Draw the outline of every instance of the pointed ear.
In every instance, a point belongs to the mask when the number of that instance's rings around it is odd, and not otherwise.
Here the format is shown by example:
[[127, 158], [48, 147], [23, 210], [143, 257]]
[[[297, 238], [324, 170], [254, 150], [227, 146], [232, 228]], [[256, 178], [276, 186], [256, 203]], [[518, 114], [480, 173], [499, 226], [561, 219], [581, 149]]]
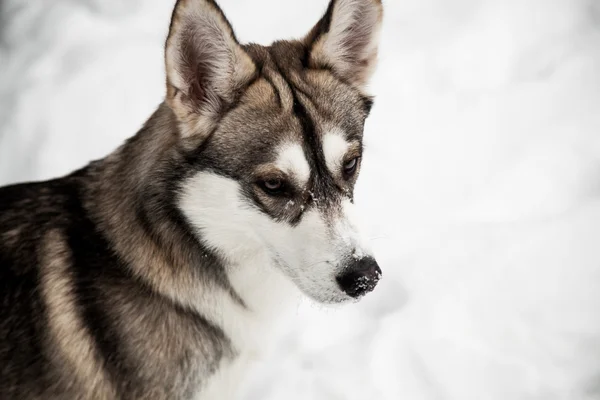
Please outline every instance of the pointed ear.
[[234, 100], [240, 89], [251, 80], [256, 71], [255, 65], [238, 42], [231, 26], [217, 4], [211, 0], [178, 0], [174, 9], [169, 33], [166, 45], [165, 58], [167, 78], [167, 102], [179, 120], [183, 137], [194, 135], [208, 135], [218, 120], [220, 115]]
[[381, 0], [332, 0], [325, 15], [307, 36], [305, 40], [310, 49], [309, 58], [309, 65], [314, 68], [330, 68], [343, 79], [356, 86], [359, 90], [364, 91], [376, 66], [379, 38], [383, 15], [383, 8]]

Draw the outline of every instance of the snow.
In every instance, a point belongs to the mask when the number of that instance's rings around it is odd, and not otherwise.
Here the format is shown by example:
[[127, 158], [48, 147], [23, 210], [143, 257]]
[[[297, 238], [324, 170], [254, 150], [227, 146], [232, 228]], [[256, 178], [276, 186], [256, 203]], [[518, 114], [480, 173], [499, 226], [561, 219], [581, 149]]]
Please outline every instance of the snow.
[[[600, 398], [600, 114], [600, 3], [591, 0], [387, 0], [380, 67], [371, 90], [378, 96], [366, 130], [367, 151], [356, 198], [368, 227], [384, 275], [376, 291], [359, 303], [332, 310], [305, 303], [281, 340], [252, 373], [242, 396], [243, 400], [298, 399], [590, 400]], [[158, 0], [29, 0], [4, 0], [0, 5], [0, 183], [56, 177], [106, 154], [138, 129], [163, 97], [162, 47], [173, 2]], [[241, 39], [266, 44], [274, 39], [301, 36], [326, 8], [326, 0], [281, 1], [273, 0], [221, 0]]]

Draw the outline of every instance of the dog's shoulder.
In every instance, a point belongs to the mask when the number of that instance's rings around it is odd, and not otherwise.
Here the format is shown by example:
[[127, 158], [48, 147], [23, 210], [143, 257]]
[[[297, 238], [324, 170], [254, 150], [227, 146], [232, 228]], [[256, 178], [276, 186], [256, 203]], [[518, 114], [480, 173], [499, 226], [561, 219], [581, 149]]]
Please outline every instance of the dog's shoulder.
[[10, 257], [16, 263], [31, 261], [35, 258], [35, 250], [40, 241], [50, 229], [62, 229], [71, 218], [70, 204], [78, 202], [79, 193], [78, 186], [71, 178], [62, 178], [50, 181], [18, 184], [0, 188], [0, 252], [5, 260]]
[[[103, 217], [94, 206], [99, 195], [89, 171], [52, 181], [22, 184], [0, 188], [0, 339], [0, 398], [46, 399], [59, 392], [61, 398], [117, 398], [116, 392], [126, 398], [172, 398], [171, 382], [177, 382], [178, 392], [196, 391], [202, 380], [218, 367], [223, 357], [231, 357], [228, 340], [222, 330], [205, 318], [159, 295], [151, 286], [131, 272], [130, 266], [116, 250], [117, 235], [110, 235], [101, 222]], [[142, 377], [137, 373], [142, 361], [148, 362]], [[181, 362], [186, 365], [184, 375]]]
[[35, 263], [38, 248], [49, 231], [56, 230], [64, 230], [73, 219], [81, 218], [82, 211], [81, 202], [83, 187], [82, 180], [75, 175], [71, 175], [67, 177], [48, 181], [17, 184], [0, 188], [0, 253], [3, 257], [5, 265], [9, 258], [16, 264], [23, 264], [24, 268]]
[[56, 387], [53, 377], [48, 368], [47, 334], [48, 330], [48, 315], [43, 282], [53, 261], [58, 260], [65, 245], [63, 234], [74, 220], [81, 219], [81, 191], [82, 185], [77, 178], [69, 177], [42, 182], [18, 184], [0, 188], [0, 338], [0, 377], [0, 397], [15, 398], [37, 398], [42, 395], [44, 387]]

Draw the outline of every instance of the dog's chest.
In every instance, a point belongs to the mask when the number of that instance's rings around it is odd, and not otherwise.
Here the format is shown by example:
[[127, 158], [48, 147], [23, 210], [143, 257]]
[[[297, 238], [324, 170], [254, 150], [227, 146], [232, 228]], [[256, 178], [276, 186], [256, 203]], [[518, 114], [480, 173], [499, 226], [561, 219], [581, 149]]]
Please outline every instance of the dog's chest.
[[238, 348], [242, 351], [250, 353], [255, 352], [261, 354], [265, 348], [278, 333], [278, 328], [285, 324], [287, 320], [295, 316], [301, 295], [298, 289], [287, 276], [276, 267], [270, 264], [268, 259], [260, 258], [240, 268], [232, 268], [229, 272], [231, 284], [245, 304], [244, 309], [236, 308], [230, 318], [233, 323], [226, 328], [227, 333]]
[[232, 360], [224, 360], [221, 364], [216, 372], [202, 389], [195, 395], [194, 400], [234, 400], [238, 398], [240, 390], [251, 366], [253, 361], [249, 356], [241, 355]]
[[217, 307], [203, 310], [209, 319], [216, 322], [222, 329], [231, 342], [235, 356], [231, 359], [223, 359], [217, 370], [208, 380], [200, 392], [196, 395], [195, 400], [216, 399], [235, 399], [238, 391], [252, 366], [277, 340], [280, 330], [285, 326], [288, 319], [294, 318], [300, 294], [292, 282], [271, 264], [267, 258], [259, 257], [240, 265], [228, 268], [228, 275], [233, 289], [243, 303], [232, 300], [230, 295], [223, 292], [216, 294], [220, 299], [217, 303]]

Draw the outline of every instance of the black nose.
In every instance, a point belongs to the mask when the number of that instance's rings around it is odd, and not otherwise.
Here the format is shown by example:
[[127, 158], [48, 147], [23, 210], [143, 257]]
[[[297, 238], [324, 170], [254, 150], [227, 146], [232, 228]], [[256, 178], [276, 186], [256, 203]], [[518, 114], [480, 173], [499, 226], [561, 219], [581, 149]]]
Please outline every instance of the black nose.
[[370, 257], [365, 257], [357, 260], [353, 260], [351, 264], [347, 267], [346, 272], [336, 278], [339, 285], [344, 292], [353, 298], [357, 298], [362, 296], [373, 290], [382, 276], [382, 272], [374, 258]]

